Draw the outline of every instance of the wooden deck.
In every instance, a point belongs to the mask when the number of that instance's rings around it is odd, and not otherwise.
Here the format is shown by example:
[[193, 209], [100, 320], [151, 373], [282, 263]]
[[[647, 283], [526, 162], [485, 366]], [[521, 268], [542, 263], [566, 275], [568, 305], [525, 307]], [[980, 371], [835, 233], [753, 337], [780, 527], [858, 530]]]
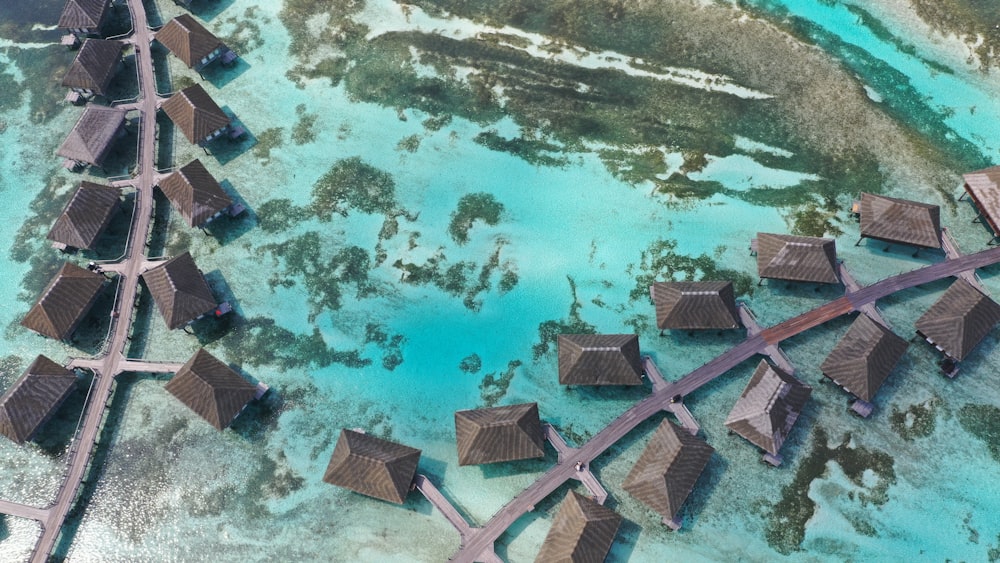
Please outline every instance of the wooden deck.
[[650, 356], [643, 356], [643, 365], [644, 373], [651, 382], [654, 391], [664, 388], [669, 384], [667, 382], [663, 377], [657, 365], [655, 364]]
[[[554, 427], [547, 423], [543, 423], [543, 430], [545, 437], [557, 451], [559, 464], [568, 462], [576, 469], [577, 460], [575, 456], [576, 448], [569, 447], [563, 438]], [[586, 464], [581, 467], [571, 478], [581, 481], [591, 494], [596, 502], [603, 505], [609, 495], [606, 490]]]
[[[848, 294], [858, 291], [861, 287], [850, 272], [845, 263], [842, 260], [838, 265], [838, 272]], [[865, 305], [860, 308], [861, 311], [874, 321], [891, 330], [891, 326], [885, 319], [875, 303], [873, 302]]]
[[[962, 256], [956, 242], [946, 227], [942, 229], [942, 247], [948, 259], [954, 259]], [[976, 274], [974, 270], [966, 270], [958, 274], [958, 276], [968, 282], [985, 295], [989, 296], [990, 294]]]
[[[413, 485], [434, 507], [438, 509], [458, 532], [460, 536], [462, 545], [464, 546], [466, 537], [471, 533], [472, 528], [466, 520], [450, 502], [446, 499], [429, 478], [421, 474], [417, 474], [414, 479]], [[480, 553], [476, 560], [486, 563], [503, 563], [501, 559], [497, 556], [491, 543], [487, 549]]]
[[[790, 359], [781, 348], [773, 344], [765, 347], [764, 354], [771, 359], [772, 363], [789, 375], [795, 374], [795, 369]], [[762, 329], [753, 311], [744, 303], [740, 301], [738, 310], [741, 320], [748, 333], [749, 337], [760, 333]]]
[[683, 428], [693, 435], [697, 435], [700, 430], [700, 425], [683, 402], [679, 401], [677, 402], [671, 402], [666, 406], [666, 410], [674, 414]]

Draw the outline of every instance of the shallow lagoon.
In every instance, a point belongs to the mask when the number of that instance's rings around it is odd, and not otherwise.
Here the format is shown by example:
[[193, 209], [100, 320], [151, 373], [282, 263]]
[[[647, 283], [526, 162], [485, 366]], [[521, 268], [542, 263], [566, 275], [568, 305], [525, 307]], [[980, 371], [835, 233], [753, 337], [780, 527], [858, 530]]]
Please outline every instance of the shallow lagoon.
[[[514, 153], [492, 150], [474, 140], [484, 131], [565, 145], [542, 132], [523, 129], [515, 110], [499, 122], [484, 124], [456, 117], [437, 129], [425, 108], [387, 107], [358, 99], [326, 78], [287, 79], [289, 39], [276, 4], [234, 0], [205, 15], [206, 25], [224, 35], [239, 31], [248, 48], [235, 71], [206, 73], [205, 88], [248, 127], [251, 140], [205, 155], [178, 136], [174, 153], [178, 164], [198, 156], [251, 210], [248, 216], [203, 235], [169, 216], [163, 253], [190, 250], [220, 295], [232, 295], [238, 314], [222, 323], [195, 326], [194, 335], [169, 331], [154, 311], [133, 353], [150, 359], [184, 361], [200, 344], [276, 389], [274, 396], [244, 413], [231, 430], [218, 434], [166, 394], [162, 377], [130, 376], [120, 382], [101, 449], [104, 470], [87, 490], [89, 503], [60, 550], [71, 559], [201, 559], [209, 552], [224, 560], [444, 560], [458, 545], [456, 532], [417, 495], [401, 508], [331, 487], [319, 481], [340, 427], [359, 427], [422, 449], [421, 467], [470, 518], [481, 523], [552, 463], [555, 458], [480, 468], [457, 466], [452, 412], [481, 405], [538, 401], [543, 418], [560, 427], [571, 442], [585, 440], [646, 392], [642, 390], [562, 390], [555, 382], [555, 351], [542, 352], [538, 325], [550, 321], [603, 332], [639, 332], [643, 351], [654, 354], [667, 377], [676, 379], [739, 340], [737, 335], [657, 335], [647, 299], [631, 297], [658, 240], [676, 241], [674, 260], [707, 254], [708, 263], [749, 275], [756, 273], [746, 243], [756, 231], [786, 232], [795, 222], [777, 190], [773, 205], [755, 205], [738, 196], [749, 188], [774, 189], [816, 170], [781, 171], [783, 159], [749, 147], [739, 154], [712, 156], [693, 179], [723, 186], [707, 199], [681, 199], [655, 189], [650, 180], [633, 186], [617, 179], [599, 154], [599, 142], [541, 152], [561, 160], [558, 166], [536, 165]], [[846, 415], [844, 395], [820, 384], [784, 451], [787, 463], [776, 471], [762, 466], [753, 447], [723, 431], [722, 422], [756, 362], [748, 362], [691, 397], [690, 406], [717, 452], [685, 509], [685, 530], [672, 534], [619, 487], [656, 424], [648, 421], [593, 465], [625, 521], [611, 559], [773, 560], [785, 552], [794, 560], [871, 559], [881, 555], [982, 560], [1000, 543], [1000, 498], [976, 485], [996, 481], [1000, 467], [983, 442], [964, 428], [959, 413], [964, 403], [996, 403], [993, 334], [952, 382], [938, 376], [928, 347], [914, 343], [865, 422]], [[3, 240], [26, 242], [8, 257], [4, 295], [23, 297], [4, 313], [4, 388], [40, 350], [58, 359], [81, 352], [28, 334], [16, 324], [40, 289], [38, 280], [19, 286], [31, 267], [59, 262], [42, 239], [74, 180], [49, 156], [77, 117], [77, 108], [55, 111], [40, 125], [26, 96], [3, 114]], [[69, 405], [39, 445], [0, 444], [1, 498], [42, 505], [58, 485], [61, 451], [74, 421]], [[389, 213], [347, 212], [322, 222], [310, 210], [313, 185], [337, 163], [356, 156], [392, 177], [394, 205]], [[960, 66], [943, 81], [926, 75], [910, 85], [945, 108], [939, 117], [957, 136], [974, 142], [989, 132], [955, 116], [966, 103], [988, 116], [1000, 109], [987, 93], [995, 78]], [[841, 212], [835, 218], [840, 253], [862, 284], [944, 257], [869, 242], [854, 247], [858, 227]], [[764, 324], [772, 324], [836, 296], [840, 291], [769, 282], [746, 297]], [[513, 561], [532, 560], [564, 492], [563, 488], [499, 540], [498, 553]], [[943, 203], [943, 219], [964, 249], [982, 248], [987, 236], [965, 204], [954, 205], [929, 185], [893, 186], [891, 194]], [[785, 343], [802, 379], [815, 385], [819, 364], [849, 323], [840, 320]], [[495, 226], [475, 220], [463, 245], [447, 229], [461, 195], [488, 192], [504, 207]], [[899, 333], [908, 338], [914, 321], [947, 285], [939, 282], [879, 303]], [[841, 20], [827, 30], [912, 75], [915, 62]], [[0, 539], [12, 562], [31, 547], [33, 524], [6, 517]], [[800, 537], [776, 536], [772, 505], [805, 508]], [[869, 468], [857, 482], [841, 466], [845, 447], [863, 464], [890, 457], [892, 478]], [[661, 146], [663, 180], [682, 166], [681, 147]], [[729, 165], [752, 158], [768, 181], [757, 185]], [[54, 70], [72, 57], [59, 49], [36, 48]], [[907, 410], [933, 420], [928, 429], [907, 431]], [[264, 216], [282, 198], [292, 203], [287, 217]], [[172, 62], [174, 84], [199, 78]], [[458, 366], [475, 353], [482, 368], [466, 374]], [[60, 6], [41, 6], [37, 21], [54, 20]], [[346, 262], [342, 250], [359, 247], [367, 260]], [[812, 3], [791, 10], [829, 21]], [[922, 58], [951, 61], [930, 47], [918, 46]], [[981, 273], [994, 293], [1000, 292], [995, 270]], [[947, 98], [956, 81], [966, 86], [964, 99]], [[516, 272], [516, 285], [503, 287], [504, 272]], [[22, 78], [4, 46], [0, 58]], [[162, 2], [164, 20], [180, 12]], [[999, 140], [988, 137], [982, 159]], [[54, 33], [39, 31], [39, 45]], [[862, 500], [884, 489], [885, 498]], [[463, 20], [455, 27], [479, 29]]]

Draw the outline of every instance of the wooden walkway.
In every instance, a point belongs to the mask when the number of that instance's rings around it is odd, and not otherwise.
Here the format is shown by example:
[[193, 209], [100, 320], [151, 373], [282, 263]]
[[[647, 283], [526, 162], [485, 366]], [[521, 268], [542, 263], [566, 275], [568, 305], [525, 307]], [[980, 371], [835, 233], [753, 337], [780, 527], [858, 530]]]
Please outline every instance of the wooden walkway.
[[[789, 375], [795, 374], [795, 369], [790, 359], [781, 348], [774, 344], [765, 347], [764, 354], [771, 358], [772, 363]], [[742, 323], [747, 330], [748, 336], [753, 336], [760, 333], [762, 329], [754, 313], [745, 303], [741, 302], [739, 305], [738, 310]]]
[[[942, 228], [942, 247], [948, 259], [955, 259], [962, 255], [955, 241], [946, 227]], [[958, 274], [958, 276], [968, 282], [985, 295], [990, 296], [989, 292], [983, 285], [974, 270], [966, 270]]]
[[[413, 485], [434, 507], [438, 509], [459, 533], [463, 547], [466, 537], [471, 534], [472, 528], [466, 520], [450, 502], [446, 499], [429, 478], [421, 474], [417, 474], [414, 479]], [[479, 554], [476, 560], [485, 563], [504, 563], [496, 554], [491, 543], [485, 551]]]
[[[861, 287], [850, 272], [845, 263], [842, 260], [838, 265], [838, 271], [842, 282], [848, 294], [858, 291]], [[891, 325], [886, 321], [875, 303], [873, 302], [867, 304], [860, 308], [861, 311], [874, 321], [891, 330]]]
[[[577, 459], [575, 457], [576, 448], [569, 447], [563, 438], [554, 427], [547, 423], [543, 423], [543, 430], [545, 437], [552, 445], [558, 454], [558, 463], [561, 464], [568, 460], [575, 468]], [[583, 465], [572, 478], [580, 481], [586, 487], [593, 497], [598, 503], [603, 505], [609, 495], [607, 491], [592, 472], [587, 465]]]
[[[121, 359], [117, 365], [117, 372], [109, 375], [114, 376], [126, 372], [157, 373], [175, 373], [181, 368], [183, 364], [175, 362], [164, 362], [130, 359]], [[77, 368], [95, 370], [103, 370], [106, 360], [102, 358], [98, 359], [73, 358], [66, 367], [71, 368]]]
[[[955, 275], [962, 271], [981, 267], [1000, 262], [1000, 246], [921, 268], [885, 279], [791, 319], [753, 335], [679, 380], [659, 389], [624, 412], [587, 442], [575, 450], [575, 458], [588, 464], [646, 419], [665, 409], [670, 400], [677, 395], [686, 396], [756, 354], [762, 353], [767, 347], [846, 313], [860, 310], [862, 306], [901, 290]], [[574, 464], [555, 465], [500, 509], [484, 526], [474, 529], [461, 549], [453, 556], [452, 561], [471, 563], [521, 516], [573, 476], [575, 469]]]
[[700, 430], [700, 425], [686, 406], [682, 401], [667, 403], [666, 410], [674, 414], [683, 428], [693, 435], [697, 435]]
[[643, 365], [644, 373], [651, 382], [654, 391], [661, 389], [667, 386], [668, 382], [663, 378], [662, 374], [650, 356], [643, 356]]
[[34, 507], [8, 501], [0, 500], [0, 513], [12, 516], [44, 522], [48, 518], [49, 510], [45, 508]]

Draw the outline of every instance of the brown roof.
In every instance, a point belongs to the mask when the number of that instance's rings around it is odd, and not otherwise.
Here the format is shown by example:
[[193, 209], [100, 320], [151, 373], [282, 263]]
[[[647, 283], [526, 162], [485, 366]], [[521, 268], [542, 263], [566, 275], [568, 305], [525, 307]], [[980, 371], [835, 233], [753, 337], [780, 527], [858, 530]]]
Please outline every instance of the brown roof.
[[226, 428], [254, 396], [257, 388], [239, 374], [202, 348], [197, 351], [174, 375], [164, 388], [193, 411], [219, 430]]
[[162, 103], [161, 107], [169, 117], [191, 143], [198, 143], [204, 140], [217, 130], [224, 128], [230, 124], [230, 119], [198, 83], [178, 92]]
[[223, 210], [232, 205], [232, 200], [198, 158], [168, 176], [159, 182], [159, 186], [175, 208], [191, 227], [202, 226]]
[[861, 236], [890, 242], [894, 242], [929, 248], [941, 248], [940, 206], [862, 192], [860, 210]]
[[76, 375], [43, 355], [39, 355], [15, 383], [0, 398], [0, 433], [19, 444], [31, 439], [40, 427], [47, 422], [74, 389], [76, 384]]
[[908, 342], [866, 315], [861, 313], [821, 365], [821, 372], [862, 400], [870, 402], [908, 347]]
[[325, 482], [352, 490], [359, 493], [399, 504], [404, 502], [418, 465], [421, 450], [382, 439], [363, 433], [343, 428], [323, 478]]
[[958, 360], [964, 359], [993, 328], [1000, 320], [1000, 306], [963, 279], [956, 279], [940, 298], [918, 319], [915, 326], [918, 332], [938, 346], [949, 356]]
[[79, 323], [94, 304], [104, 285], [106, 277], [67, 262], [50, 282], [35, 304], [21, 321], [22, 326], [46, 336], [59, 340], [66, 340], [72, 335]]
[[58, 27], [69, 29], [98, 29], [107, 15], [110, 4], [110, 0], [67, 0], [58, 23]]
[[535, 560], [538, 563], [599, 563], [604, 561], [611, 547], [623, 517], [611, 509], [574, 491], [569, 492], [561, 506]]
[[761, 359], [749, 382], [726, 419], [725, 425], [730, 429], [767, 452], [776, 455], [809, 397], [813, 388]]
[[94, 165], [101, 166], [115, 138], [124, 125], [125, 113], [124, 109], [88, 104], [84, 109], [81, 116], [67, 137], [57, 151], [57, 155], [76, 161]]
[[699, 282], [656, 282], [651, 287], [651, 293], [656, 307], [657, 326], [661, 329], [725, 329], [738, 328], [740, 323], [735, 301], [735, 296], [732, 281], [701, 281]]
[[653, 509], [667, 519], [674, 519], [689, 495], [715, 450], [710, 445], [665, 418], [654, 433], [648, 444], [622, 485], [632, 496]]
[[606, 335], [584, 334], [559, 335], [557, 339], [558, 355], [559, 383], [566, 385], [642, 385], [642, 370], [639, 347], [638, 336], [634, 334]]
[[516, 405], [460, 411], [455, 412], [455, 420], [459, 461], [460, 465], [481, 464], [544, 457], [544, 438], [536, 402]]
[[199, 65], [202, 59], [210, 55], [217, 49], [224, 48], [224, 44], [189, 14], [183, 14], [169, 21], [162, 29], [155, 34], [155, 39], [161, 43], [190, 68]]
[[189, 253], [185, 252], [141, 274], [168, 327], [174, 329], [185, 326], [202, 315], [211, 311], [216, 307], [216, 301], [206, 281]]
[[757, 261], [758, 275], [762, 278], [770, 278], [797, 281], [835, 284], [840, 282], [837, 270], [835, 240], [826, 238], [797, 236], [783, 234], [757, 233]]
[[86, 89], [101, 95], [105, 94], [110, 83], [120, 66], [123, 42], [98, 39], [86, 39], [83, 43], [62, 82], [62, 86], [70, 88]]
[[994, 166], [988, 168], [968, 173], [963, 175], [964, 189], [972, 198], [979, 211], [986, 219], [994, 234], [1000, 236], [1000, 190], [998, 186], [1000, 182], [1000, 166]]
[[120, 208], [120, 189], [84, 181], [73, 195], [47, 235], [47, 239], [80, 249], [90, 249], [105, 229], [116, 211]]

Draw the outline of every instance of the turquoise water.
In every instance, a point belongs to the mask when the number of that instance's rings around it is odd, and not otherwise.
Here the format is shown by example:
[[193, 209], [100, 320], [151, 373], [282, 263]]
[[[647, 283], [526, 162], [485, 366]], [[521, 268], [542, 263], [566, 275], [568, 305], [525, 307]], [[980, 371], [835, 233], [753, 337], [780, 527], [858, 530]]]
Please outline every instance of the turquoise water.
[[[574, 146], [529, 127], [519, 111], [488, 123], [456, 116], [437, 130], [424, 122], [441, 114], [418, 104], [384, 105], [354, 96], [345, 81], [306, 77], [299, 87], [285, 75], [296, 63], [278, 2], [218, 2], [219, 13], [202, 14], [206, 27], [241, 39], [243, 63], [233, 70], [208, 72], [202, 86], [249, 129], [250, 140], [205, 154], [177, 135], [174, 162], [201, 159], [251, 212], [204, 235], [167, 213], [162, 254], [190, 251], [219, 294], [233, 299], [236, 317], [195, 327], [194, 335], [168, 330], [157, 313], [146, 308], [133, 356], [183, 362], [200, 345], [274, 388], [271, 398], [248, 409], [227, 432], [218, 433], [166, 394], [163, 377], [125, 376], [119, 384], [99, 456], [103, 470], [85, 491], [89, 501], [59, 549], [69, 560], [227, 560], [444, 561], [458, 546], [458, 534], [418, 495], [399, 508], [332, 487], [320, 481], [340, 427], [355, 427], [423, 449], [420, 468], [475, 522], [483, 522], [556, 460], [552, 450], [545, 460], [481, 467], [458, 467], [452, 412], [484, 405], [538, 401], [543, 418], [559, 427], [571, 443], [587, 439], [648, 391], [562, 389], [557, 385], [554, 347], [542, 352], [539, 325], [549, 320], [603, 332], [638, 332], [643, 351], [654, 355], [667, 378], [678, 378], [738, 341], [738, 335], [659, 335], [637, 278], [648, 273], [652, 244], [675, 240], [674, 261], [705, 254], [713, 265], [754, 276], [748, 241], [757, 231], [786, 232], [794, 225], [792, 191], [824, 173], [793, 158], [807, 150], [770, 132], [738, 130], [737, 151], [706, 152], [706, 164], [688, 178], [724, 187], [701, 200], [656, 191], [651, 180], [626, 184], [599, 157], [608, 139], [584, 139]], [[740, 366], [689, 399], [705, 437], [718, 451], [685, 508], [685, 529], [674, 534], [619, 487], [659, 419], [648, 421], [592, 465], [626, 520], [609, 559], [721, 561], [925, 559], [984, 560], [1000, 543], [1000, 495], [980, 484], [997, 482], [1000, 466], [981, 437], [999, 422], [990, 410], [967, 405], [997, 405], [994, 332], [952, 382], [939, 377], [930, 349], [916, 341], [876, 400], [876, 414], [863, 421], [847, 415], [844, 394], [820, 384], [786, 447], [784, 467], [773, 471], [760, 464], [755, 448], [724, 431], [722, 423], [756, 362]], [[63, 93], [51, 82], [0, 107], [1, 240], [11, 241], [1, 290], [15, 306], [2, 309], [4, 389], [39, 351], [58, 359], [94, 352], [88, 341], [64, 346], [27, 333], [17, 324], [48, 277], [29, 274], [60, 263], [43, 236], [78, 178], [59, 169], [53, 153], [80, 110], [56, 104]], [[995, 73], [982, 74], [942, 44], [919, 45], [908, 55], [867, 30], [840, 3], [786, 2], [789, 11], [821, 26], [830, 37], [859, 48], [909, 77], [909, 86], [929, 109], [885, 110], [892, 100], [868, 103], [900, 123], [919, 122], [975, 144], [987, 160], [1000, 142], [991, 123], [998, 111]], [[71, 400], [36, 445], [0, 444], [0, 498], [44, 506], [58, 486], [64, 450], [75, 421]], [[313, 186], [336, 164], [354, 157], [390, 175], [394, 188], [392, 209], [366, 213], [355, 206], [321, 221], [310, 210]], [[857, 240], [858, 227], [841, 212], [836, 217], [838, 250], [862, 284], [944, 258]], [[69, 63], [73, 54], [45, 45], [59, 34], [38, 29], [0, 40], [0, 65], [20, 86], [38, 78], [22, 60], [41, 61], [52, 74]], [[950, 205], [959, 192], [957, 174], [947, 195], [928, 182], [886, 183], [890, 194], [938, 203], [961, 248], [982, 249], [987, 237], [967, 205]], [[840, 295], [840, 288], [815, 289], [770, 281], [745, 297], [765, 326]], [[533, 560], [566, 487], [500, 538], [497, 551], [509, 561]], [[850, 322], [843, 319], [795, 338], [784, 345], [804, 381], [816, 384], [819, 364]], [[940, 282], [905, 292], [879, 304], [899, 334], [910, 337], [914, 321], [948, 285]], [[489, 193], [503, 208], [495, 225], [476, 220], [462, 245], [447, 230], [462, 195]], [[486, 132], [549, 141], [558, 165], [545, 165], [474, 142]], [[37, 525], [7, 517], [0, 526], [0, 559], [18, 562], [31, 547]], [[790, 553], [773, 536], [780, 499], [806, 511], [801, 538]], [[374, 33], [408, 24], [394, 3], [370, 1], [360, 20]], [[411, 24], [447, 36], [483, 29], [466, 19], [423, 16], [413, 8]], [[662, 152], [661, 181], [681, 169], [683, 148], [664, 143], [615, 147]], [[906, 17], [885, 3], [878, 21], [901, 36]], [[41, 4], [24, 21], [53, 22], [61, 6]], [[199, 78], [173, 60], [169, 67], [175, 85]], [[439, 268], [423, 283], [417, 268], [403, 281], [403, 265]], [[996, 270], [981, 272], [994, 295], [1000, 295]], [[476, 353], [480, 370], [464, 373], [459, 363]], [[751, 192], [775, 195], [764, 205], [740, 196]], [[164, 20], [180, 12], [171, 2], [158, 3]], [[312, 55], [312, 64], [337, 50], [325, 45]], [[928, 60], [951, 66], [953, 75], [929, 69]], [[351, 262], [344, 249], [361, 248], [364, 260]], [[319, 34], [325, 20], [314, 16], [307, 27]], [[440, 72], [428, 58], [420, 72]], [[767, 84], [741, 84], [765, 92]]]

